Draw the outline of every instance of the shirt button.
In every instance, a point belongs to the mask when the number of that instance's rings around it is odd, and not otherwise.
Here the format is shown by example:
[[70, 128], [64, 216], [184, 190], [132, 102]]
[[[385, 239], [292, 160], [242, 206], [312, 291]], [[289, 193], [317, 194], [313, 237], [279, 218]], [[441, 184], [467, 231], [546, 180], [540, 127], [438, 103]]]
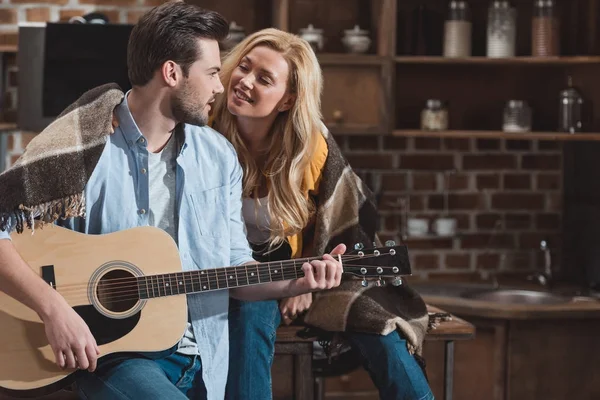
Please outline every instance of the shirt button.
[[141, 144], [145, 143], [145, 139], [143, 137], [138, 139], [139, 143], [143, 143]]
[[144, 215], [146, 212], [146, 210], [144, 209], [140, 209], [139, 212], [140, 214]]
[[147, 170], [144, 168], [142, 168], [141, 171], [142, 174], [146, 174]]

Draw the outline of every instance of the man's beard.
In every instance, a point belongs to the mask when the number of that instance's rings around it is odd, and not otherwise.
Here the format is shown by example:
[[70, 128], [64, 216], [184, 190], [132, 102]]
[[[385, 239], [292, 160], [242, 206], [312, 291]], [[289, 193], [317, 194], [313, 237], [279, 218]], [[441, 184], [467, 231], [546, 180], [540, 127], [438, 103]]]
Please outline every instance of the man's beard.
[[204, 111], [206, 104], [201, 104], [196, 100], [200, 97], [195, 92], [191, 90], [189, 84], [186, 83], [180, 90], [173, 94], [171, 104], [171, 110], [172, 114], [177, 121], [187, 124], [199, 126], [205, 126], [208, 122], [208, 115]]

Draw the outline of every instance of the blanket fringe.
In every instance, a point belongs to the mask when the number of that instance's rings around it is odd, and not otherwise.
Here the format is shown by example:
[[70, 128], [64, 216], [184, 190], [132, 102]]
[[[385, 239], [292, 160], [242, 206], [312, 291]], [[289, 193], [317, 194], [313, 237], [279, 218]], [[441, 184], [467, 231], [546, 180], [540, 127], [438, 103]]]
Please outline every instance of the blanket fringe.
[[14, 228], [18, 233], [22, 233], [25, 227], [33, 230], [35, 226], [42, 227], [46, 224], [55, 222], [60, 219], [66, 219], [74, 217], [81, 217], [85, 216], [85, 197], [83, 193], [79, 193], [60, 199], [32, 206], [19, 205], [18, 209], [10, 211], [4, 211], [0, 212], [0, 230], [5, 231]]

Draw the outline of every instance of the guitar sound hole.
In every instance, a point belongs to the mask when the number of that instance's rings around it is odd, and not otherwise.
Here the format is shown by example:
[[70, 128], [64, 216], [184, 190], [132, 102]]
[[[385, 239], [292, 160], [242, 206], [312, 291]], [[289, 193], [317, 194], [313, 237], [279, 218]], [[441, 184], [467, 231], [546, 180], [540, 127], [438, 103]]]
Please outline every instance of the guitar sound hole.
[[124, 312], [133, 308], [139, 302], [139, 294], [137, 281], [136, 277], [126, 270], [111, 270], [102, 276], [98, 284], [96, 292], [98, 300], [103, 307], [112, 312]]

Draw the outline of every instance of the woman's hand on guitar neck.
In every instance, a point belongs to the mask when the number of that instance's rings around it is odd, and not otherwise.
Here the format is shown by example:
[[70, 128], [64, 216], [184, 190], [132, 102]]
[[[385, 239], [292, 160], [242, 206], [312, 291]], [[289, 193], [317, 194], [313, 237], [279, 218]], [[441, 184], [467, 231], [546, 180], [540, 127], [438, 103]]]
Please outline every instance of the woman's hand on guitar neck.
[[78, 368], [83, 370], [87, 369], [92, 373], [96, 368], [98, 355], [100, 354], [96, 341], [85, 322], [66, 302], [61, 296], [56, 302], [57, 304], [48, 315], [41, 316], [45, 326], [45, 332], [56, 357], [56, 364], [61, 368]]
[[311, 292], [328, 289], [339, 286], [343, 271], [342, 263], [337, 259], [334, 256], [343, 254], [346, 250], [345, 244], [340, 244], [332, 250], [330, 254], [325, 254], [321, 260], [314, 260], [309, 263], [304, 263], [302, 267], [304, 273], [304, 277], [291, 281], [289, 285], [290, 292], [295, 296], [306, 293]]

